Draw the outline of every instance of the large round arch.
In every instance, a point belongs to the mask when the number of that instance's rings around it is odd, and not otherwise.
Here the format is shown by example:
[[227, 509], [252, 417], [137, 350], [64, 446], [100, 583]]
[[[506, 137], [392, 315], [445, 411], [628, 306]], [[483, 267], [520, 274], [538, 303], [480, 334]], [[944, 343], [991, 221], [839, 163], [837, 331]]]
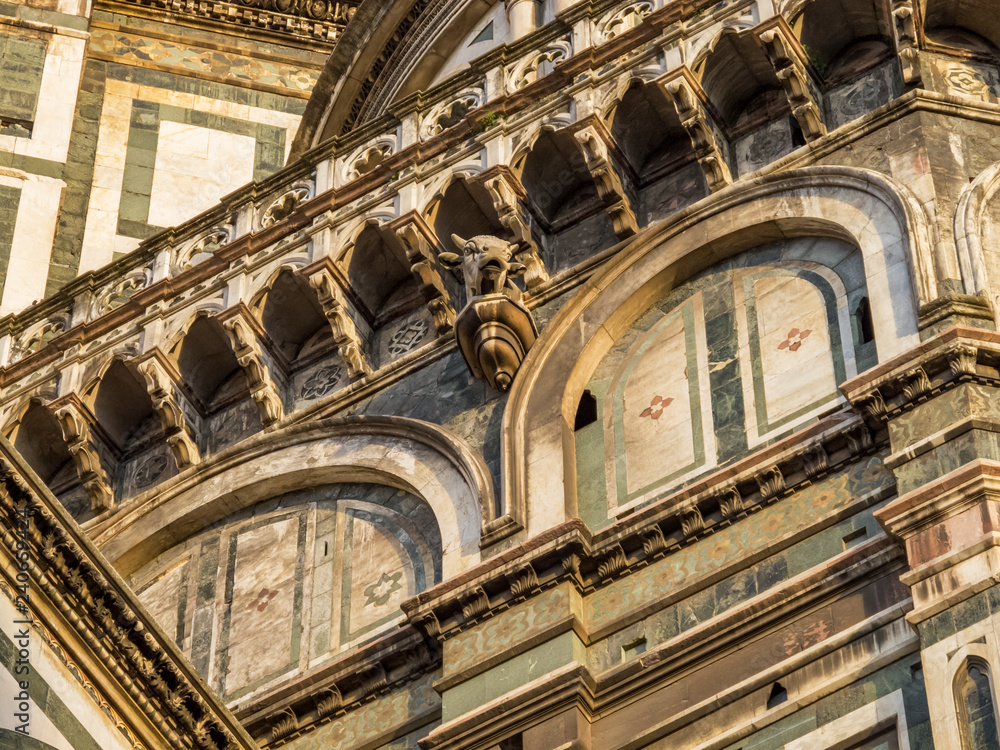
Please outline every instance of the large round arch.
[[513, 387], [504, 417], [503, 481], [507, 511], [533, 535], [577, 515], [573, 425], [578, 404], [591, 373], [629, 325], [666, 293], [713, 264], [756, 246], [801, 236], [827, 236], [847, 241], [860, 249], [872, 302], [872, 314], [889, 328], [875, 337], [879, 361], [895, 355], [919, 341], [918, 310], [938, 295], [931, 233], [923, 209], [906, 188], [875, 172], [841, 167], [814, 167], [765, 177], [751, 183], [734, 185], [647, 229], [561, 309], [529, 353]]
[[442, 537], [442, 572], [445, 580], [479, 563], [482, 527], [496, 516], [492, 481], [485, 463], [463, 441], [441, 427], [409, 418], [361, 416], [320, 420], [258, 435], [160, 486], [154, 493], [140, 497], [89, 530], [93, 539], [122, 575], [130, 575], [144, 564], [200, 530], [229, 515], [280, 494], [323, 484], [358, 482], [381, 484], [410, 492], [428, 503], [437, 518]]

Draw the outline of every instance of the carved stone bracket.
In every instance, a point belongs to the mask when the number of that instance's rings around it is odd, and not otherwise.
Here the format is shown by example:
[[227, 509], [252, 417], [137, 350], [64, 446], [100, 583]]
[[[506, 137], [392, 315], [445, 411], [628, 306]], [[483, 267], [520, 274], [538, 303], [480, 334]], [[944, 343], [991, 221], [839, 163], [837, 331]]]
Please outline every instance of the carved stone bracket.
[[539, 249], [532, 236], [526, 213], [523, 207], [524, 189], [505, 165], [481, 182], [491, 200], [500, 222], [511, 234], [519, 246], [513, 257], [525, 266], [524, 280], [529, 291], [548, 279], [549, 275], [542, 260]]
[[402, 244], [413, 275], [432, 315], [438, 334], [448, 333], [454, 328], [455, 306], [440, 269], [434, 248], [440, 245], [433, 231], [418, 213], [412, 212], [393, 222], [391, 227]]
[[793, 115], [799, 124], [806, 141], [812, 141], [825, 135], [827, 131], [823, 118], [820, 93], [808, 70], [808, 57], [783, 17], [779, 15], [755, 28], [754, 33], [774, 68], [777, 77], [781, 82]]
[[875, 374], [865, 373], [841, 385], [841, 391], [850, 402], [863, 413], [868, 423], [876, 430], [900, 413], [908, 410], [941, 393], [962, 383], [972, 382], [1000, 386], [1000, 339], [995, 332], [957, 325], [897, 358], [896, 364], [890, 369], [881, 368]]
[[918, 41], [912, 0], [892, 0], [892, 13], [896, 51], [900, 60], [904, 84], [908, 87], [917, 87], [921, 82]]
[[732, 175], [716, 134], [717, 129], [712, 125], [713, 120], [707, 106], [707, 98], [698, 82], [686, 67], [682, 67], [659, 82], [677, 112], [678, 116], [692, 143], [696, 157], [703, 170], [710, 190], [716, 192], [732, 182]]
[[460, 348], [470, 370], [475, 377], [487, 380], [493, 388], [505, 392], [509, 389], [520, 366], [538, 334], [532, 315], [521, 302], [522, 292], [511, 280], [524, 272], [524, 266], [511, 259], [517, 246], [495, 237], [483, 235], [466, 240], [454, 235], [453, 241], [462, 254], [446, 252], [440, 254], [439, 260], [448, 267], [461, 267], [467, 294], [468, 303], [456, 319], [455, 332]]
[[608, 143], [610, 138], [603, 127], [599, 129], [593, 124], [573, 133], [580, 145], [589, 171], [595, 183], [599, 198], [604, 202], [607, 212], [611, 218], [615, 232], [619, 239], [624, 239], [637, 233], [638, 225], [634, 211], [621, 179], [614, 167]]
[[281, 419], [284, 415], [283, 405], [278, 390], [264, 361], [264, 356], [249, 315], [237, 309], [235, 314], [221, 321], [223, 327], [230, 339], [237, 361], [246, 376], [251, 396], [259, 411], [262, 423], [266, 427]]
[[325, 315], [331, 326], [334, 339], [338, 347], [338, 353], [348, 369], [349, 376], [353, 381], [369, 375], [373, 372], [365, 354], [365, 345], [354, 321], [349, 314], [343, 293], [329, 267], [323, 267], [309, 275], [309, 283], [316, 291]]
[[159, 418], [178, 470], [182, 470], [200, 462], [200, 453], [194, 440], [178, 399], [177, 391], [165, 365], [154, 355], [137, 364], [137, 368], [144, 380], [154, 408]]
[[115, 499], [110, 485], [110, 481], [101, 463], [98, 451], [91, 435], [90, 425], [81, 407], [71, 401], [62, 404], [56, 408], [54, 414], [59, 424], [63, 438], [74, 461], [78, 476], [89, 497], [93, 512], [97, 514], [113, 509], [115, 505]]

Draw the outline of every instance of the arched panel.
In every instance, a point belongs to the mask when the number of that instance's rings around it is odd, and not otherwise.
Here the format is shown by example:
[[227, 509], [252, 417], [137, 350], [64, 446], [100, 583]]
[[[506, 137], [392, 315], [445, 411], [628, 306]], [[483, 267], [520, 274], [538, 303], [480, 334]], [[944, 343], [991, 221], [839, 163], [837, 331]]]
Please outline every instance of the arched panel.
[[440, 581], [442, 556], [441, 535], [432, 509], [426, 502], [404, 490], [371, 483], [343, 483], [316, 486], [283, 494], [236, 512], [160, 555], [131, 576], [143, 603], [225, 699], [232, 702], [274, 687], [320, 665], [401, 618], [400, 603]]
[[[708, 198], [642, 234], [559, 311], [529, 353], [515, 381], [504, 416], [503, 468], [508, 507], [515, 516], [526, 514], [529, 533], [534, 534], [580, 514], [576, 473], [577, 457], [573, 428], [582, 395], [601, 362], [641, 315], [683, 283], [753, 246], [808, 237], [831, 237], [858, 249], [868, 299], [837, 307], [836, 319], [844, 342], [856, 324], [844, 318], [858, 316], [865, 342], [873, 338], [878, 361], [897, 354], [918, 341], [918, 309], [936, 296], [935, 260], [926, 218], [910, 192], [880, 175], [861, 170], [821, 167], [766, 177], [749, 186], [734, 186]], [[545, 502], [527, 507], [527, 498], [545, 498]], [[735, 313], [723, 324], [735, 329]], [[563, 507], [551, 500], [559, 495], [566, 499]], [[723, 361], [712, 357], [710, 370]], [[790, 326], [777, 344], [781, 344], [794, 326]], [[951, 265], [950, 259], [940, 258], [943, 267]], [[758, 437], [771, 439], [767, 431]]]
[[510, 520], [498, 514], [490, 474], [482, 458], [459, 438], [443, 428], [412, 419], [370, 416], [328, 419], [290, 427], [243, 442], [238, 449], [162, 485], [158, 495], [146, 498], [142, 505], [123, 508], [93, 529], [95, 540], [123, 574], [132, 573], [185, 538], [192, 529], [203, 528], [231, 514], [235, 509], [250, 507], [277, 494], [331, 483], [358, 482], [376, 483], [401, 489], [419, 498], [431, 508], [444, 541], [440, 560], [445, 579], [479, 563], [481, 536], [509, 526]]
[[593, 529], [604, 525], [620, 514], [669, 494], [693, 479], [806, 425], [841, 399], [837, 384], [875, 363], [874, 343], [866, 339], [863, 320], [855, 321], [850, 312], [869, 303], [861, 254], [849, 243], [833, 238], [798, 238], [767, 244], [720, 263], [668, 293], [635, 321], [611, 347], [588, 381], [586, 391], [599, 401], [599, 420], [575, 428], [578, 511]]

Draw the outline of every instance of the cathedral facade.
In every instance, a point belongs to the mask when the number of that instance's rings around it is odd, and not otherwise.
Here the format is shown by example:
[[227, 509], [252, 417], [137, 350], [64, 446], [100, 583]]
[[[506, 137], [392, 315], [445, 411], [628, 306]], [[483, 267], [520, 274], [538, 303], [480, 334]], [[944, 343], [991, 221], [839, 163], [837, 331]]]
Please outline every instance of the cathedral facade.
[[990, 0], [28, 0], [0, 5], [0, 581], [0, 746], [28, 750], [285, 748], [303, 750], [1000, 750], [1000, 22]]

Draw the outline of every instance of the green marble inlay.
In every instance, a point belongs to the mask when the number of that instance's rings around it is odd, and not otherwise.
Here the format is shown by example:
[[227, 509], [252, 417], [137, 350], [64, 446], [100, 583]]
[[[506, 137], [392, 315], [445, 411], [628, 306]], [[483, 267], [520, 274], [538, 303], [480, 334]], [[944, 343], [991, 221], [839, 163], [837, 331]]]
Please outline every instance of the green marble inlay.
[[78, 270], [93, 176], [100, 118], [103, 106], [107, 64], [96, 60], [87, 60], [84, 65], [83, 76], [78, 94], [64, 177], [66, 184], [46, 284], [45, 296], [52, 295], [61, 287], [74, 279]]
[[35, 117], [46, 51], [45, 43], [41, 40], [18, 36], [0, 36], [0, 76], [4, 82], [0, 89], [0, 134], [30, 137], [30, 129]]
[[763, 435], [790, 423], [822, 405], [835, 401], [840, 395], [835, 391], [773, 422], [769, 420], [764, 386], [754, 284], [757, 280], [767, 277], [795, 276], [810, 282], [822, 295], [825, 304], [836, 383], [842, 383], [846, 378], [846, 374], [837, 311], [836, 295], [826, 280], [817, 273], [795, 268], [763, 270], [762, 272], [744, 276], [744, 287], [751, 358], [751, 364], [758, 432]]
[[586, 664], [586, 648], [574, 632], [566, 632], [466, 681], [442, 694], [442, 721], [446, 722], [489, 702], [550, 672], [575, 662]]
[[164, 229], [148, 223], [160, 122], [168, 121], [238, 135], [255, 138], [254, 180], [259, 180], [279, 170], [283, 165], [286, 130], [275, 126], [254, 123], [184, 108], [140, 100], [133, 100], [117, 229], [119, 235], [145, 240]]
[[[27, 692], [36, 705], [62, 735], [71, 742], [74, 750], [101, 750], [99, 745], [71, 711], [62, 699], [34, 669], [27, 677], [21, 675], [15, 676], [16, 647], [5, 631], [0, 630], [0, 663], [11, 675], [14, 680], [24, 680], [29, 682]], [[29, 744], [17, 745], [7, 744], [8, 737], [0, 733], [0, 748], [22, 748], [45, 747], [44, 745], [33, 746]], [[36, 650], [41, 636], [32, 630], [29, 635], [32, 642], [31, 648]], [[95, 704], [92, 709], [96, 713], [101, 709]], [[3, 710], [11, 711], [10, 702]], [[11, 732], [15, 738], [23, 735]], [[32, 656], [37, 658], [37, 651], [33, 651]]]
[[1000, 613], [1000, 586], [994, 586], [973, 596], [926, 620], [917, 626], [923, 648], [928, 648], [945, 639], [991, 616]]
[[15, 225], [20, 203], [21, 189], [0, 184], [0, 295], [2, 295], [13, 242]]

